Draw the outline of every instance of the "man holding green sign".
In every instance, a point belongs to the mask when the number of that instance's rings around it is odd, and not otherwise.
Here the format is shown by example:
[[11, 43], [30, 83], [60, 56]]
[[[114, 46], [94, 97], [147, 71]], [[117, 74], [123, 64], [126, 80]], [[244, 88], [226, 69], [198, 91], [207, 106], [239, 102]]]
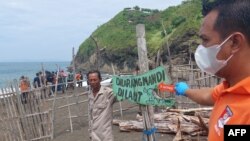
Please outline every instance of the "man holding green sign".
[[159, 67], [155, 69], [147, 72], [141, 75], [123, 77], [113, 76], [112, 82], [113, 84], [113, 91], [107, 87], [101, 86], [101, 76], [100, 72], [95, 70], [88, 72], [87, 77], [87, 81], [91, 88], [88, 97], [89, 97], [88, 102], [89, 102], [88, 106], [89, 114], [89, 129], [90, 137], [91, 141], [100, 141], [98, 140], [107, 141], [113, 141], [112, 124], [112, 108], [114, 103], [116, 99], [121, 100], [127, 99], [129, 101], [143, 105], [167, 106], [170, 107], [174, 105], [174, 100], [168, 99], [163, 99], [156, 97], [153, 93], [155, 88], [157, 88], [159, 83], [163, 82], [167, 82], [167, 78], [165, 74], [165, 70], [164, 67]]

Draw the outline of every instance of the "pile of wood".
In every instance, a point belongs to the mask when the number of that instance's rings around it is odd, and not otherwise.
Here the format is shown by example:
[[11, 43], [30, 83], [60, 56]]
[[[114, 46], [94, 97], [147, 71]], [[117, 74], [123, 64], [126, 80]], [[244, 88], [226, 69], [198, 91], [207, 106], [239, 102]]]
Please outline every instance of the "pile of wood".
[[[212, 108], [206, 108], [202, 109], [196, 109], [186, 110], [174, 109], [170, 109], [163, 113], [160, 113], [154, 114], [154, 124], [157, 129], [157, 132], [162, 133], [166, 133], [175, 134], [178, 132], [182, 132], [180, 133], [191, 135], [191, 136], [202, 135], [206, 136], [208, 133], [208, 124], [209, 120], [208, 116]], [[142, 116], [138, 115], [137, 114], [136, 120], [128, 120], [130, 121], [120, 120], [114, 119], [113, 122], [114, 125], [118, 125], [121, 131], [142, 131], [143, 127]]]

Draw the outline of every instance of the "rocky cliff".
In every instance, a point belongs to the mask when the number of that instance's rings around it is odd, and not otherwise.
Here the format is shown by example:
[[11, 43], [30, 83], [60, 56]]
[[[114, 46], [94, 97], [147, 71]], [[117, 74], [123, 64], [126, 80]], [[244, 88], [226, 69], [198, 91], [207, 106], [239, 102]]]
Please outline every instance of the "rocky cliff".
[[108, 22], [102, 25], [95, 31], [81, 45], [77, 53], [75, 60], [77, 68], [86, 71], [95, 68], [100, 68], [101, 71], [108, 72], [112, 72], [112, 65], [116, 71], [123, 72], [129, 72], [133, 71], [138, 62], [135, 25], [139, 24], [145, 24], [146, 32], [146, 38], [150, 65], [155, 66], [155, 64], [158, 52], [160, 53], [160, 59], [162, 63], [167, 65], [169, 63], [169, 59], [167, 49], [168, 45], [170, 49], [171, 59], [173, 64], [181, 64], [188, 63], [193, 57], [193, 53], [199, 42], [198, 35], [199, 27], [202, 19], [201, 12], [201, 0], [186, 0], [180, 6], [170, 7], [163, 11], [140, 8], [136, 6], [132, 8], [126, 8]]

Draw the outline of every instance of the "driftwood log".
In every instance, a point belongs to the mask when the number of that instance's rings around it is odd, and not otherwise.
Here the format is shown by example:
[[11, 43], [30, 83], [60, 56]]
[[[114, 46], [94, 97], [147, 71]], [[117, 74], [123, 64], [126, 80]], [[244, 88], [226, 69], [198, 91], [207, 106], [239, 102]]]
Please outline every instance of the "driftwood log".
[[[203, 117], [198, 114], [194, 115], [196, 116], [185, 115], [181, 113], [177, 112], [164, 112], [166, 113], [162, 113], [154, 114], [154, 124], [157, 129], [157, 132], [162, 133], [176, 134], [177, 133], [180, 137], [181, 133], [191, 135], [191, 136], [202, 135], [206, 136], [208, 133], [208, 125], [209, 119]], [[128, 120], [130, 121], [120, 120], [114, 119], [113, 122], [114, 125], [118, 125], [121, 131], [129, 132], [132, 131], [143, 131], [143, 129], [142, 116], [137, 115], [135, 120]]]

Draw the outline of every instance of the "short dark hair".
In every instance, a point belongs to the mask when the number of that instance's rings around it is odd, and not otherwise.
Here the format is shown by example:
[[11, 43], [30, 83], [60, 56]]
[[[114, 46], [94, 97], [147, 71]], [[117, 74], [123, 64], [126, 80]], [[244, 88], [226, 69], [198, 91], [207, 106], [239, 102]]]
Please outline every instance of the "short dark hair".
[[249, 43], [250, 43], [250, 0], [202, 0], [202, 14], [205, 16], [210, 12], [214, 10], [218, 12], [218, 16], [214, 26], [214, 29], [218, 31], [221, 37], [221, 38], [225, 38], [231, 34], [233, 32], [240, 32], [245, 35]]
[[101, 74], [99, 70], [92, 70], [88, 72], [86, 76], [88, 80], [89, 76], [89, 74], [96, 73], [98, 74], [98, 78], [101, 80], [102, 79]]

